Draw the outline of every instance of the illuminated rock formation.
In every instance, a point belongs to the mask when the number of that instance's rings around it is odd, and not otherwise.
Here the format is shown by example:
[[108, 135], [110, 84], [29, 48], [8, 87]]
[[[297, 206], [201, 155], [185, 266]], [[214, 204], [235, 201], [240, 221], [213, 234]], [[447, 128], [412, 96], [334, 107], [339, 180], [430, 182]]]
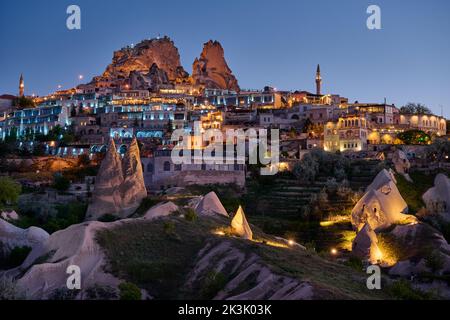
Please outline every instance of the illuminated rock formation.
[[407, 173], [410, 168], [410, 163], [406, 155], [403, 151], [399, 149], [394, 152], [392, 160], [394, 164], [395, 168], [397, 172], [402, 174]]
[[209, 88], [226, 89], [234, 91], [240, 91], [238, 82], [233, 74], [226, 61], [224, 55], [224, 50], [219, 42], [211, 40], [204, 44], [203, 50], [199, 58], [196, 58], [193, 65], [192, 77], [194, 84]]
[[106, 214], [115, 215], [119, 217], [125, 217], [131, 214], [139, 205], [143, 198], [147, 196], [143, 175], [138, 145], [136, 139], [132, 141], [122, 162], [120, 156], [117, 152], [114, 141], [111, 139], [109, 147], [105, 157], [101, 164], [94, 188], [92, 199], [87, 211], [87, 219], [91, 220], [99, 218]]
[[434, 182], [434, 186], [426, 191], [422, 197], [427, 209], [429, 213], [434, 214], [445, 214], [449, 219], [450, 211], [450, 179], [446, 175], [442, 174], [438, 174], [435, 178]]
[[202, 197], [198, 204], [196, 205], [195, 210], [199, 215], [212, 215], [217, 214], [222, 215], [228, 217], [228, 213], [227, 212], [223, 206], [215, 192], [211, 192], [206, 195]]
[[391, 224], [407, 220], [412, 222], [417, 220], [412, 216], [403, 214], [408, 210], [407, 205], [397, 188], [395, 179], [393, 173], [384, 169], [377, 175], [371, 185], [369, 185], [364, 196], [356, 204], [352, 211], [352, 224], [355, 229], [360, 230], [367, 222], [373, 230], [389, 227]]
[[[115, 52], [111, 63], [106, 69], [102, 75], [94, 78], [91, 84], [98, 85], [116, 87], [125, 83], [129, 78], [131, 73], [134, 72], [134, 80], [136, 80], [136, 76], [140, 74], [144, 76], [140, 80], [141, 85], [152, 78], [154, 74], [154, 64], [161, 71], [158, 76], [160, 80], [167, 80], [171, 83], [181, 83], [189, 80], [189, 75], [186, 73], [181, 65], [179, 53], [172, 40], [166, 37], [148, 40], [145, 40], [133, 46], [129, 46]], [[144, 88], [136, 85], [136, 89]], [[163, 79], [166, 75], [168, 79]], [[165, 76], [161, 77], [164, 73]]]
[[241, 237], [250, 240], [252, 240], [253, 233], [248, 223], [243, 210], [241, 206], [240, 205], [236, 213], [231, 222], [231, 226], [234, 232]]
[[368, 223], [366, 223], [358, 233], [353, 241], [352, 246], [352, 254], [359, 258], [368, 260], [372, 263], [376, 263], [381, 260], [381, 252], [379, 249], [377, 244], [378, 242], [377, 236]]

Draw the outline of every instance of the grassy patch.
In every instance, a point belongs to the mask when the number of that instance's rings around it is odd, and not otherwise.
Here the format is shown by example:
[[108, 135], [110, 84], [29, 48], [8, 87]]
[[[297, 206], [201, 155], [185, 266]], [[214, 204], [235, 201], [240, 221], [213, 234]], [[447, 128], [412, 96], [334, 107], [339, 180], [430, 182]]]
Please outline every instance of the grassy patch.
[[54, 216], [50, 215], [46, 216], [39, 216], [32, 212], [26, 212], [21, 215], [19, 221], [13, 223], [21, 228], [28, 228], [32, 226], [40, 227], [45, 230], [50, 234], [56, 231], [64, 229], [74, 224], [80, 223], [84, 221], [85, 215], [88, 206], [84, 203], [78, 202], [72, 202], [67, 204], [61, 205], [56, 205], [57, 214]]
[[212, 227], [210, 219], [199, 219], [193, 223], [183, 218], [172, 217], [158, 220], [123, 224], [111, 230], [100, 231], [97, 237], [98, 241], [105, 250], [113, 273], [145, 289], [157, 299], [178, 299], [183, 297], [179, 289], [183, 284], [186, 276], [198, 252], [202, 247], [207, 237], [212, 237], [211, 231]]
[[425, 205], [422, 199], [422, 195], [430, 188], [434, 185], [434, 175], [428, 175], [421, 172], [411, 172], [410, 175], [413, 180], [413, 183], [409, 182], [401, 175], [396, 175], [397, 182], [397, 186], [402, 196], [405, 200], [408, 205], [409, 212], [413, 214], [418, 212], [420, 208], [424, 207]]
[[[276, 247], [268, 244], [280, 242], [273, 237], [265, 234], [257, 227], [253, 227], [255, 242], [244, 241], [230, 236], [225, 233], [221, 236], [214, 235], [213, 231], [228, 228], [229, 220], [220, 217], [216, 219], [201, 217], [192, 222], [180, 217], [171, 216], [152, 221], [128, 222], [109, 230], [100, 231], [97, 235], [97, 241], [105, 250], [109, 263], [110, 272], [119, 277], [144, 289], [156, 299], [209, 299], [217, 294], [233, 276], [231, 265], [218, 272], [213, 269], [214, 261], [206, 269], [199, 282], [188, 288], [185, 284], [189, 273], [192, 269], [199, 251], [208, 243], [214, 245], [222, 241], [231, 241], [233, 246], [245, 254], [257, 254], [267, 266], [277, 273], [297, 278], [303, 281], [308, 281], [321, 290], [317, 298], [346, 298], [350, 299], [385, 298], [385, 292], [373, 292], [367, 289], [365, 283], [365, 274], [343, 265], [323, 259], [316, 254], [296, 247]], [[252, 288], [251, 278], [242, 282], [242, 290]]]

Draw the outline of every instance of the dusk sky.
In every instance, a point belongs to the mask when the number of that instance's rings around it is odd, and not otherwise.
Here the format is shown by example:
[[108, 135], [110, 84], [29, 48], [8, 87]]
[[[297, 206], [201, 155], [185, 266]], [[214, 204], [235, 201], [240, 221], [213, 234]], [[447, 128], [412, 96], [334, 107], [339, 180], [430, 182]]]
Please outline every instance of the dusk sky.
[[[430, 106], [435, 113], [440, 114], [442, 105], [446, 118], [450, 116], [450, 0], [412, 1], [389, 0], [295, 1], [236, 0], [218, 1], [204, 0], [140, 1], [70, 0], [10, 1], [0, 0], [0, 93], [17, 94], [19, 76], [23, 71], [27, 94], [43, 95], [56, 90], [58, 85], [68, 88], [79, 84], [78, 75], [83, 74], [86, 82], [102, 73], [112, 57], [114, 51], [143, 39], [166, 35], [172, 38], [179, 50], [184, 68], [191, 74], [193, 61], [201, 52], [203, 43], [210, 39], [219, 40], [225, 50], [226, 60], [238, 79], [241, 88], [261, 89], [265, 85], [287, 90], [296, 89], [314, 91], [314, 78], [316, 66], [320, 62], [323, 79], [323, 92], [339, 94], [349, 98], [350, 102], [382, 102], [385, 96], [388, 102], [400, 106], [408, 102], [420, 102]], [[66, 9], [71, 3], [81, 6], [82, 30], [69, 31], [66, 27]], [[367, 8], [371, 3], [381, 6], [382, 30], [368, 30], [366, 26]]]

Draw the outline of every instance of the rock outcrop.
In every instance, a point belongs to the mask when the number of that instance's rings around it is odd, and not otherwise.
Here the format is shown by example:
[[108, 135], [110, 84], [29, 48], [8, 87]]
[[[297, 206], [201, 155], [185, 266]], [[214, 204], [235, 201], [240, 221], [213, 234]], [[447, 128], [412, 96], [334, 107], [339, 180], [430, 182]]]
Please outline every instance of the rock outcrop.
[[139, 206], [141, 202], [147, 195], [147, 191], [145, 185], [141, 160], [140, 159], [140, 153], [138, 144], [136, 138], [134, 138], [128, 148], [122, 162], [123, 182], [119, 188], [122, 199], [122, 210], [130, 214]]
[[9, 212], [7, 211], [1, 212], [0, 217], [5, 220], [10, 221], [15, 221], [19, 219], [19, 216], [14, 210]]
[[359, 258], [367, 260], [373, 263], [377, 263], [381, 258], [381, 253], [377, 245], [378, 241], [377, 237], [374, 231], [373, 231], [367, 222], [362, 229], [358, 232], [352, 244], [352, 254]]
[[[185, 285], [188, 290], [192, 290], [191, 287], [200, 282], [206, 273], [210, 270], [215, 270], [215, 272], [227, 273], [231, 274], [229, 280], [223, 289], [221, 289], [213, 299], [216, 300], [309, 300], [314, 298], [316, 293], [316, 288], [305, 279], [304, 281], [276, 273], [262, 261], [260, 257], [252, 253], [248, 254], [232, 245], [230, 241], [223, 241], [216, 245], [209, 243], [199, 252], [197, 260], [192, 270], [188, 276], [187, 284]], [[246, 287], [241, 284], [251, 283], [251, 286]]]
[[[134, 46], [129, 46], [115, 52], [113, 56], [112, 62], [106, 69], [102, 75], [94, 78], [92, 84], [101, 86], [116, 87], [124, 83], [130, 78], [130, 74], [134, 71], [134, 79], [139, 74], [144, 75], [142, 79], [149, 78], [154, 80], [154, 64], [159, 70], [159, 76], [166, 74], [158, 79], [163, 80], [167, 80], [172, 83], [180, 83], [188, 81], [189, 77], [188, 73], [184, 71], [180, 61], [180, 56], [178, 50], [171, 39], [167, 37], [145, 40]], [[142, 80], [141, 85], [146, 82]], [[138, 86], [135, 88], [143, 88]]]
[[0, 219], [0, 256], [7, 255], [10, 251], [16, 247], [28, 247], [32, 248], [44, 242], [50, 235], [44, 230], [40, 228], [35, 227], [31, 227], [27, 229], [22, 229], [17, 227], [2, 219]]
[[193, 65], [192, 77], [194, 84], [208, 88], [225, 89], [235, 91], [239, 91], [240, 89], [237, 80], [233, 74], [226, 61], [224, 55], [224, 50], [219, 42], [211, 40], [204, 44], [203, 50], [199, 58], [196, 58]]
[[34, 248], [21, 266], [8, 272], [12, 276], [17, 276], [25, 272], [25, 274], [18, 280], [18, 284], [26, 293], [27, 299], [47, 299], [52, 297], [56, 290], [66, 288], [66, 284], [68, 276], [67, 272], [67, 268], [72, 265], [79, 266], [81, 273], [81, 286], [82, 290], [77, 294], [80, 296], [88, 289], [95, 284], [114, 287], [118, 285], [119, 280], [104, 271], [105, 257], [100, 247], [95, 240], [96, 231], [122, 223], [120, 222], [110, 223], [92, 222], [74, 225], [66, 229], [54, 233], [42, 244]]
[[425, 204], [428, 212], [432, 214], [440, 214], [444, 216], [447, 220], [450, 219], [450, 179], [446, 175], [442, 174], [438, 174], [435, 178], [433, 187], [426, 191], [422, 197]]
[[114, 141], [111, 139], [107, 153], [101, 164], [94, 188], [92, 199], [87, 211], [87, 219], [94, 220], [99, 218], [106, 214], [115, 215], [119, 217], [125, 217], [131, 214], [139, 205], [143, 198], [147, 196], [143, 175], [138, 145], [136, 139], [133, 139], [122, 161], [116, 149]]
[[393, 266], [389, 272], [392, 275], [403, 276], [407, 277], [425, 272], [434, 272], [429, 268], [428, 261], [432, 255], [441, 257], [438, 259], [431, 259], [431, 261], [440, 260], [442, 264], [434, 273], [441, 272], [450, 272], [450, 246], [441, 233], [425, 223], [413, 223], [415, 224], [398, 225], [389, 233], [390, 237], [395, 240], [400, 251], [398, 254], [402, 259]]
[[352, 226], [359, 231], [367, 222], [373, 230], [386, 228], [394, 223], [407, 221], [412, 222], [416, 221], [415, 217], [404, 214], [408, 210], [407, 205], [400, 193], [396, 185], [396, 181], [392, 173], [384, 169], [377, 175], [371, 185], [369, 185], [363, 197], [356, 204], [352, 211]]
[[231, 222], [231, 226], [234, 232], [241, 237], [245, 239], [252, 240], [253, 234], [253, 233], [248, 223], [243, 210], [241, 206], [240, 205], [236, 213]]
[[396, 172], [400, 174], [407, 174], [411, 166], [409, 161], [406, 155], [402, 150], [398, 149], [394, 152], [392, 159], [392, 161], [395, 167]]
[[223, 206], [220, 200], [215, 192], [211, 192], [204, 196], [203, 196], [196, 206], [195, 210], [198, 215], [212, 215], [217, 214], [222, 215], [228, 217], [228, 213], [227, 212]]
[[168, 215], [179, 210], [179, 207], [172, 202], [168, 201], [170, 202], [162, 203], [158, 204], [150, 208], [145, 214], [143, 218], [148, 220], [155, 219], [159, 217], [163, 217]]

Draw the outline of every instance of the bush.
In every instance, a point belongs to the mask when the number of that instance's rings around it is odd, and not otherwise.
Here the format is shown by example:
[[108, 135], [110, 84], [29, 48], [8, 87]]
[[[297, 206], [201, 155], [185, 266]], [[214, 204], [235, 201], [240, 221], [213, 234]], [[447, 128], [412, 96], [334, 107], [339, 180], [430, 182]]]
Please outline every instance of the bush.
[[0, 300], [20, 300], [25, 299], [25, 295], [20, 291], [16, 285], [16, 284], [12, 278], [4, 276], [0, 276]]
[[62, 192], [66, 191], [69, 189], [70, 185], [70, 180], [63, 176], [59, 174], [58, 174], [54, 176], [53, 187], [54, 188], [59, 191]]
[[135, 284], [128, 282], [124, 282], [119, 285], [120, 295], [120, 300], [140, 300], [142, 299], [142, 295], [140, 290]]
[[0, 206], [16, 202], [22, 190], [21, 185], [12, 179], [8, 177], [0, 177]]
[[118, 217], [111, 214], [105, 214], [101, 216], [98, 220], [98, 221], [103, 222], [113, 222], [118, 220], [119, 219]]
[[171, 235], [169, 234], [174, 234], [175, 230], [175, 225], [174, 223], [170, 221], [166, 221], [163, 226], [164, 231], [165, 233]]
[[432, 294], [424, 292], [420, 290], [414, 289], [408, 281], [403, 279], [393, 283], [388, 290], [391, 295], [395, 298], [402, 300], [421, 300], [432, 299]]
[[227, 282], [227, 280], [224, 274], [220, 272], [210, 271], [206, 276], [202, 290], [201, 294], [203, 299], [212, 299], [216, 296], [218, 292], [224, 288]]
[[197, 220], [198, 216], [196, 212], [192, 208], [188, 208], [187, 210], [186, 208], [186, 213], [184, 215], [186, 219], [187, 220], [192, 222], [196, 220]]
[[51, 234], [56, 231], [64, 229], [74, 224], [80, 223], [84, 220], [87, 207], [84, 203], [74, 202], [65, 205], [60, 205], [56, 206], [57, 214], [55, 217], [51, 217], [44, 223], [43, 228]]
[[158, 199], [148, 197], [143, 199], [139, 206], [136, 210], [134, 214], [138, 216], [141, 216], [145, 214], [150, 208], [154, 206], [160, 202], [160, 200]]
[[350, 256], [350, 258], [345, 263], [345, 264], [353, 269], [358, 271], [362, 271], [364, 266], [362, 260], [355, 256]]
[[51, 300], [75, 300], [80, 291], [81, 290], [71, 290], [65, 287], [61, 288], [59, 288], [54, 290], [51, 294], [48, 299]]
[[12, 249], [8, 256], [3, 259], [3, 261], [0, 261], [0, 268], [9, 269], [17, 267], [21, 265], [28, 255], [30, 253], [31, 249], [30, 247], [25, 246], [23, 247], [16, 247]]
[[425, 262], [426, 266], [427, 267], [431, 269], [433, 273], [436, 273], [443, 268], [444, 264], [444, 259], [442, 255], [438, 250], [434, 250], [425, 258]]
[[88, 300], [114, 300], [118, 298], [117, 290], [110, 286], [101, 286], [97, 284], [94, 285], [86, 290], [86, 296]]

